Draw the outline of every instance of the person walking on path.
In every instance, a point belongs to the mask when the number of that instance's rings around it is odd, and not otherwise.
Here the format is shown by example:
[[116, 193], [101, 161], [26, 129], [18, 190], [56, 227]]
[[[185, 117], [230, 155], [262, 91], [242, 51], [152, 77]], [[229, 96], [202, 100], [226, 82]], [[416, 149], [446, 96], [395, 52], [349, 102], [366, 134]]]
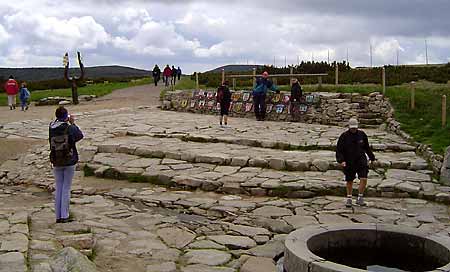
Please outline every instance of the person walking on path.
[[344, 170], [347, 192], [346, 207], [352, 207], [352, 200], [353, 182], [357, 174], [360, 181], [356, 203], [357, 205], [366, 206], [363, 197], [364, 192], [366, 187], [369, 168], [367, 157], [369, 158], [372, 164], [376, 159], [369, 145], [367, 136], [363, 131], [358, 129], [358, 120], [352, 117], [349, 121], [349, 129], [340, 136], [337, 144], [336, 159], [338, 163], [342, 166]]
[[178, 80], [179, 82], [182, 74], [182, 71], [180, 67], [178, 66], [177, 72], [178, 78]]
[[166, 65], [166, 67], [165, 67], [163, 72], [164, 82], [166, 87], [169, 86], [169, 79], [170, 79], [172, 75], [172, 71], [169, 66], [170, 65]]
[[161, 71], [159, 67], [157, 66], [159, 65], [155, 65], [154, 69], [152, 71], [152, 75], [154, 82], [154, 83], [156, 87], [160, 79]]
[[301, 86], [297, 78], [294, 78], [293, 81], [291, 88], [290, 107], [290, 112], [293, 120], [296, 121], [298, 118], [298, 111], [295, 111], [294, 108], [298, 108], [299, 103], [301, 98], [303, 94]]
[[84, 137], [82, 132], [75, 124], [74, 117], [69, 115], [67, 109], [60, 105], [55, 111], [56, 120], [50, 123], [49, 128], [50, 156], [50, 160], [53, 166], [53, 171], [56, 183], [55, 190], [55, 203], [56, 223], [64, 223], [69, 222], [69, 208], [71, 187], [76, 165], [79, 159], [76, 147], [76, 143]]
[[8, 98], [8, 106], [10, 107], [10, 111], [11, 110], [15, 109], [16, 105], [16, 95], [18, 94], [19, 90], [19, 85], [12, 75], [11, 75], [6, 83], [5, 82], [4, 88], [7, 94]]
[[255, 87], [253, 90], [254, 110], [257, 122], [258, 121], [264, 121], [266, 112], [266, 102], [265, 102], [268, 89], [272, 90], [271, 91], [279, 93], [279, 90], [277, 90], [276, 86], [268, 79], [269, 75], [267, 71], [263, 72], [262, 77], [257, 78]]
[[24, 81], [21, 85], [20, 94], [19, 93], [19, 98], [21, 102], [21, 110], [24, 111], [28, 110], [28, 101], [30, 97], [30, 93], [28, 89], [26, 88], [26, 84]]
[[226, 127], [228, 124], [228, 117], [231, 100], [231, 93], [229, 89], [228, 82], [229, 81], [226, 81], [222, 83], [222, 85], [218, 88], [217, 95], [217, 101], [220, 105], [220, 123], [219, 121], [220, 126], [222, 126], [223, 122]]
[[173, 65], [172, 67], [172, 85], [175, 85], [178, 72], [178, 71]]

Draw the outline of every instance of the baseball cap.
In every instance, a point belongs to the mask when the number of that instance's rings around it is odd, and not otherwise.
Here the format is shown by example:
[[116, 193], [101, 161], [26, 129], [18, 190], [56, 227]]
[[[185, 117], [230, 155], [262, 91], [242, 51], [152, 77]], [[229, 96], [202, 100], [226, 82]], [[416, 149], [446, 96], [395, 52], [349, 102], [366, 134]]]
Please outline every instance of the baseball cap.
[[349, 128], [358, 128], [358, 120], [355, 118], [351, 118], [348, 123], [349, 124]]

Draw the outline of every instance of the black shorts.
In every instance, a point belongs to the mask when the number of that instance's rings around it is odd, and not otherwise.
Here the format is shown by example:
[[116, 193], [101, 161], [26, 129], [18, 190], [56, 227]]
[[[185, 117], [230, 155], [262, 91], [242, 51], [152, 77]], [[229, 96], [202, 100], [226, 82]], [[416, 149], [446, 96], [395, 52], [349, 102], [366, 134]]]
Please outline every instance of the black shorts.
[[227, 103], [222, 104], [221, 102], [220, 107], [220, 111], [221, 115], [228, 115], [229, 113], [229, 109], [230, 105], [231, 104]]
[[368, 176], [369, 169], [368, 166], [359, 166], [357, 167], [346, 167], [344, 170], [345, 177], [345, 181], [349, 182], [354, 180], [356, 178], [356, 174], [360, 180], [362, 178], [367, 178]]

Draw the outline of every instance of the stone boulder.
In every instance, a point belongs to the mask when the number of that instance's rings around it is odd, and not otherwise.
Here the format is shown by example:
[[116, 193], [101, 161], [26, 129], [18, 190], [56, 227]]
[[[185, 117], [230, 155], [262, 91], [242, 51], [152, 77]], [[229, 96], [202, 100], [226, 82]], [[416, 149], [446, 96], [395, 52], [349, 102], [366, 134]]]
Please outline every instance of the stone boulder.
[[446, 152], [443, 164], [442, 165], [440, 179], [441, 183], [442, 183], [446, 185], [450, 185], [450, 146], [449, 146], [446, 151]]
[[96, 272], [97, 270], [95, 264], [89, 260], [86, 256], [81, 253], [73, 248], [69, 247], [66, 247], [53, 256], [49, 261], [52, 271], [65, 272]]

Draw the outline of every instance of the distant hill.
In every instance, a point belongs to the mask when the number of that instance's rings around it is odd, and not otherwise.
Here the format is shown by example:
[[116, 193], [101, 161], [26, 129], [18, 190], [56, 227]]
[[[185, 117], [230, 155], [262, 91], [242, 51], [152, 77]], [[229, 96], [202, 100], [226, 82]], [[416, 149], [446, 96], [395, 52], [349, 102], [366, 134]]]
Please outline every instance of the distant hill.
[[225, 71], [226, 72], [239, 72], [252, 71], [253, 68], [257, 68], [263, 66], [261, 65], [225, 65], [206, 72], [207, 73], [217, 73], [222, 71], [223, 68]]
[[[64, 68], [0, 68], [0, 81], [7, 79], [11, 74], [17, 79], [21, 81], [41, 81], [63, 79], [64, 73]], [[129, 78], [149, 76], [152, 75], [150, 71], [121, 66], [97, 66], [95, 67], [86, 67], [86, 73], [85, 77], [90, 79], [107, 78]], [[79, 69], [74, 68], [70, 70], [70, 74], [79, 75]]]

